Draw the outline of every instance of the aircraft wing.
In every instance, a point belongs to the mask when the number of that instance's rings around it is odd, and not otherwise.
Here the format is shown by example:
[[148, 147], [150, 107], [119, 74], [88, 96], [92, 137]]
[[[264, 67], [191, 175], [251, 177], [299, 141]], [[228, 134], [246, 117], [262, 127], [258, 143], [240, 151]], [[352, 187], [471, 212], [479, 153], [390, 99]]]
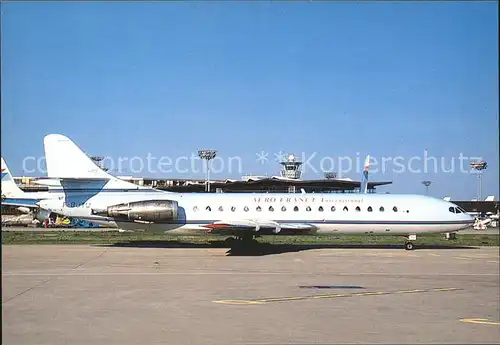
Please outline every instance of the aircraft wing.
[[305, 223], [283, 223], [272, 221], [241, 220], [223, 221], [217, 221], [211, 224], [204, 225], [203, 227], [207, 228], [209, 233], [233, 235], [241, 235], [248, 232], [252, 232], [255, 234], [295, 234], [306, 233], [315, 229], [313, 225]]

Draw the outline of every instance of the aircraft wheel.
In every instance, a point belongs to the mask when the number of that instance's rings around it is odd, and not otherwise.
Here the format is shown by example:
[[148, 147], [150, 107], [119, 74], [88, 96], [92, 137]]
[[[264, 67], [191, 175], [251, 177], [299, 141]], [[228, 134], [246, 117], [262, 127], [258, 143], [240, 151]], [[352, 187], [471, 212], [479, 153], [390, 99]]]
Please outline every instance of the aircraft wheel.
[[405, 249], [408, 250], [414, 250], [415, 248], [414, 249], [414, 244], [412, 242], [408, 241], [405, 244]]
[[229, 246], [227, 247], [232, 247], [236, 245], [238, 241], [237, 239], [233, 237], [228, 237], [230, 238], [226, 238], [224, 242], [225, 242], [225, 245]]

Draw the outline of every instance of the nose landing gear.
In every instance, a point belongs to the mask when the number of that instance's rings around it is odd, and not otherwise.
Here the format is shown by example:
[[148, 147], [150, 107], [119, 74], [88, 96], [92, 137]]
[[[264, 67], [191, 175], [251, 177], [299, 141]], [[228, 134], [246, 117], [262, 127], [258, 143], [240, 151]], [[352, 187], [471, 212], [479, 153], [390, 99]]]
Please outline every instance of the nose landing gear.
[[404, 246], [405, 246], [405, 249], [408, 250], [414, 250], [414, 244], [412, 242], [408, 241], [407, 241]]
[[415, 248], [414, 243], [411, 241], [416, 241], [416, 234], [410, 234], [408, 237], [407, 241], [405, 243], [404, 248], [407, 250], [414, 250]]

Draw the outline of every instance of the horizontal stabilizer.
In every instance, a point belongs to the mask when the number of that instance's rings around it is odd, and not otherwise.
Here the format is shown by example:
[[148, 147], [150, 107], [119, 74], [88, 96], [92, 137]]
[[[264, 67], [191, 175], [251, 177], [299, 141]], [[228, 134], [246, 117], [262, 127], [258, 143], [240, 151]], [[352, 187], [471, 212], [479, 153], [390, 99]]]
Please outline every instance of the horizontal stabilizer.
[[38, 208], [38, 204], [40, 201], [40, 199], [17, 198], [6, 198], [1, 201], [2, 206], [18, 206], [34, 208]]

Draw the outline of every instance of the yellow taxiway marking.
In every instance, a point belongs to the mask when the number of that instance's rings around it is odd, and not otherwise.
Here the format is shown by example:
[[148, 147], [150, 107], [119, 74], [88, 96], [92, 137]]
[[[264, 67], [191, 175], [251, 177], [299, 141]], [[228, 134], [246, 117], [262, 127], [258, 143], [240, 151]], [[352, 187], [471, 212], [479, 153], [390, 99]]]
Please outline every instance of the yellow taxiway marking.
[[218, 300], [212, 302], [214, 303], [222, 304], [241, 305], [247, 305], [264, 304], [273, 302], [292, 301], [312, 299], [334, 298], [347, 297], [357, 297], [379, 295], [402, 294], [418, 293], [431, 292], [454, 291], [461, 290], [460, 288], [434, 288], [430, 289], [416, 289], [410, 290], [388, 291], [358, 292], [360, 293], [334, 294], [321, 294], [317, 295], [297, 296], [284, 297], [266, 298], [260, 299], [238, 300]]
[[460, 319], [460, 322], [471, 323], [479, 324], [496, 325], [500, 325], [500, 322], [493, 322], [483, 318], [467, 318], [463, 319]]

